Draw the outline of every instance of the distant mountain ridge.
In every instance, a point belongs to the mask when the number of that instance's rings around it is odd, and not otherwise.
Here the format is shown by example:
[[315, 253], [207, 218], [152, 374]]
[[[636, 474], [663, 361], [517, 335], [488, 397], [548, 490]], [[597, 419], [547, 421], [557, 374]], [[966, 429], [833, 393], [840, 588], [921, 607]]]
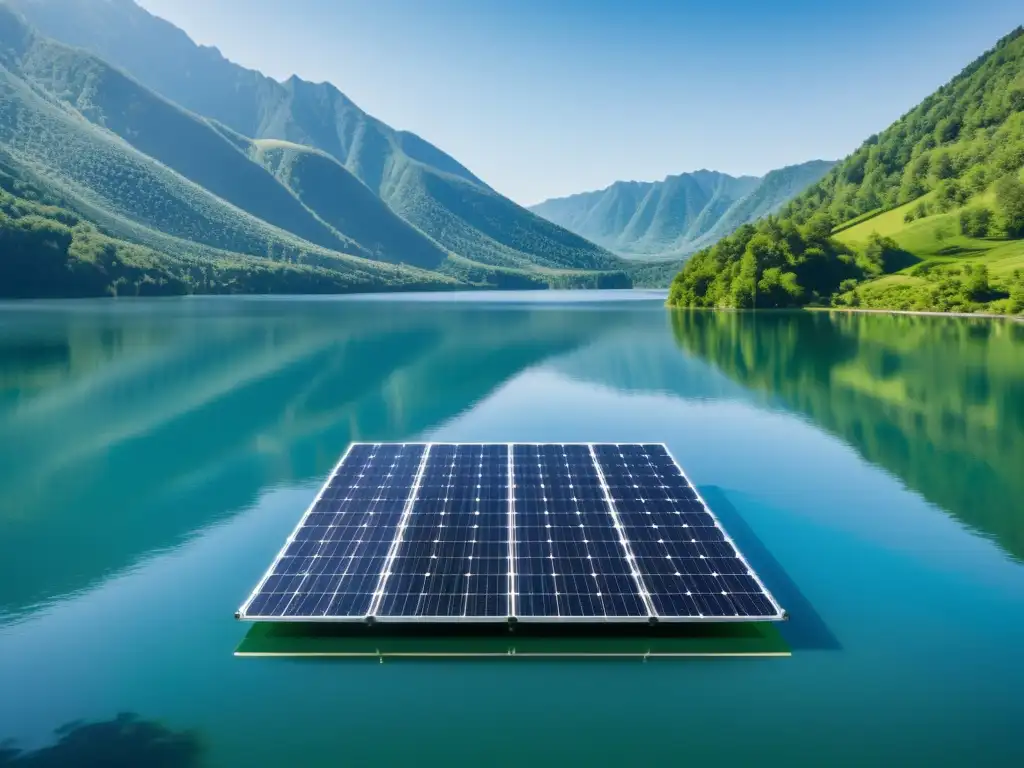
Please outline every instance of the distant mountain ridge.
[[182, 30], [144, 10], [131, 0], [7, 0], [45, 34], [100, 56], [165, 98], [243, 137], [284, 141], [323, 151], [380, 198], [390, 209], [444, 250], [460, 257], [446, 263], [446, 270], [460, 272], [466, 260], [502, 269], [615, 271], [624, 268], [622, 261], [603, 248], [524, 209], [491, 189], [458, 161], [411, 132], [395, 130], [361, 110], [331, 83], [310, 83], [294, 75], [283, 83], [228, 61], [217, 49], [197, 45]]
[[730, 233], [740, 226], [776, 211], [807, 187], [820, 179], [834, 165], [833, 161], [816, 160], [771, 171], [763, 177], [745, 176], [737, 177], [706, 169], [670, 176], [659, 182], [619, 181], [602, 190], [548, 200], [529, 208], [534, 212], [625, 257], [680, 257], [696, 251]]

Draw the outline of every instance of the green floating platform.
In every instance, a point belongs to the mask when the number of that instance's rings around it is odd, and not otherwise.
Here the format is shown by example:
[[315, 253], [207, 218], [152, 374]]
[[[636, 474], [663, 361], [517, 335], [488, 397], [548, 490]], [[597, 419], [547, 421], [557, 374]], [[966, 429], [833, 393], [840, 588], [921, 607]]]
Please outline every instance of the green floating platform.
[[593, 629], [561, 626], [556, 632], [518, 628], [514, 631], [458, 627], [445, 631], [427, 630], [423, 627], [395, 628], [276, 622], [254, 624], [236, 650], [234, 655], [242, 657], [319, 657], [391, 659], [412, 658], [632, 658], [643, 659], [665, 657], [788, 657], [792, 652], [774, 623], [746, 622], [682, 625], [667, 627], [602, 627], [598, 636]]

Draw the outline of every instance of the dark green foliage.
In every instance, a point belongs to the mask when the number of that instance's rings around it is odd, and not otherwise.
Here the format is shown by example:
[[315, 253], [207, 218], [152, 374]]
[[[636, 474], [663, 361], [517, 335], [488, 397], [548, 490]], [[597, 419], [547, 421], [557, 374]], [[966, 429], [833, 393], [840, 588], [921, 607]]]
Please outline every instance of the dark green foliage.
[[989, 236], [992, 224], [993, 215], [991, 210], [983, 206], [964, 209], [960, 214], [959, 221], [961, 234], [971, 237], [981, 238]]
[[989, 283], [987, 268], [983, 265], [964, 265], [960, 276], [945, 272], [935, 273], [928, 291], [927, 307], [940, 311], [975, 312], [979, 304], [1007, 294], [995, 295]]
[[930, 207], [926, 201], [921, 201], [909, 209], [904, 215], [904, 221], [909, 223], [917, 219], [923, 218], [932, 214]]
[[900, 247], [892, 238], [880, 236], [877, 232], [872, 232], [864, 249], [857, 257], [857, 262], [867, 276], [877, 276], [898, 271], [912, 265], [918, 261], [914, 256]]
[[995, 186], [996, 204], [1000, 214], [1000, 225], [1008, 237], [1024, 237], [1024, 185], [1016, 175], [1007, 175], [1000, 179]]
[[1020, 270], [1015, 270], [1010, 286], [1009, 293], [1009, 298], [1010, 302], [1009, 309], [1010, 313], [1024, 313], [1024, 271]]
[[969, 197], [969, 193], [963, 186], [953, 179], [947, 179], [937, 184], [935, 198], [936, 204], [940, 212], [945, 212], [956, 208], [964, 204]]
[[963, 287], [966, 297], [972, 301], [982, 302], [987, 299], [991, 291], [987, 268], [984, 264], [975, 266], [968, 264], [963, 266], [963, 272], [966, 278], [963, 282]]
[[773, 308], [797, 306], [809, 303], [827, 304], [844, 280], [865, 276], [867, 264], [879, 271], [884, 270], [888, 252], [887, 244], [858, 259], [853, 252], [828, 237], [827, 218], [816, 218], [800, 229], [792, 221], [769, 217], [753, 225], [745, 225], [710, 248], [695, 255], [675, 279], [670, 288], [669, 303], [679, 306], [751, 308]]

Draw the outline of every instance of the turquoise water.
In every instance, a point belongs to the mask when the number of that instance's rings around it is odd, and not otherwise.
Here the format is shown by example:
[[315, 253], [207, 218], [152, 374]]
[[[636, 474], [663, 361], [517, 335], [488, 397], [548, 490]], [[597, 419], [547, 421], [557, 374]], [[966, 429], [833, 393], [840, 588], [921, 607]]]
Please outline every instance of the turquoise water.
[[[1024, 764], [1024, 344], [1024, 325], [938, 318], [808, 314], [671, 314], [653, 294], [543, 294], [324, 299], [218, 299], [0, 304], [0, 744], [0, 765], [670, 765]], [[784, 629], [792, 658], [624, 661], [305, 661], [232, 657], [247, 628], [232, 617], [350, 440], [664, 441], [792, 615]]]

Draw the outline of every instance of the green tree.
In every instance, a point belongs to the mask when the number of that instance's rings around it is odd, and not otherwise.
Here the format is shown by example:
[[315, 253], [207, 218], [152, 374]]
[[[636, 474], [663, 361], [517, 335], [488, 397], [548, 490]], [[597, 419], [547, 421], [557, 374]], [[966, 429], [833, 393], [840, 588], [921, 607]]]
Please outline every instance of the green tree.
[[1024, 313], [1024, 271], [1020, 270], [1015, 270], [1010, 286], [1009, 309], [1010, 313]]
[[941, 211], [946, 211], [951, 210], [963, 204], [968, 198], [968, 194], [957, 180], [953, 179], [946, 179], [939, 183], [935, 196], [936, 203]]
[[1000, 213], [1001, 225], [1007, 236], [1013, 238], [1024, 237], [1024, 185], [1014, 173], [1003, 177], [998, 181], [995, 188], [996, 204]]
[[955, 140], [959, 134], [961, 126], [959, 119], [954, 116], [941, 119], [938, 123], [935, 130], [935, 138], [938, 143], [946, 143]]
[[988, 296], [991, 290], [989, 282], [989, 277], [987, 268], [984, 264], [980, 264], [972, 269], [970, 265], [965, 265], [964, 270], [966, 278], [964, 285], [964, 292], [967, 298], [974, 301], [984, 301]]
[[823, 243], [827, 241], [831, 234], [834, 227], [834, 223], [831, 217], [825, 212], [819, 212], [812, 216], [807, 222], [804, 227], [803, 233], [808, 241], [816, 243]]
[[965, 179], [966, 186], [973, 192], [980, 192], [986, 188], [989, 180], [988, 172], [984, 165], [977, 165], [968, 172]]
[[939, 181], [953, 178], [955, 175], [955, 168], [949, 153], [943, 151], [936, 154], [931, 165], [931, 170], [934, 177]]
[[960, 229], [961, 233], [967, 236], [979, 238], [985, 237], [989, 234], [993, 215], [991, 210], [986, 207], [965, 208], [961, 213], [959, 219]]

